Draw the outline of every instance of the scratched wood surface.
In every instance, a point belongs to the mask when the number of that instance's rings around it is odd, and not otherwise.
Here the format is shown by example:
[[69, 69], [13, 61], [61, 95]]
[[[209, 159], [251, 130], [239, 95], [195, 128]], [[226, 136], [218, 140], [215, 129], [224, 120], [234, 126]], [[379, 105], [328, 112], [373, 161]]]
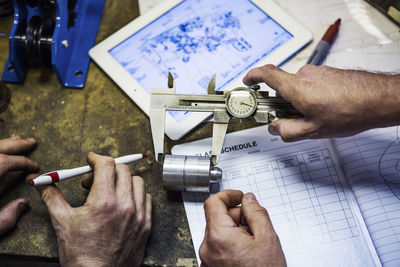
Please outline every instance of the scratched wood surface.
[[[81, 90], [64, 88], [59, 84], [56, 76], [50, 69], [30, 69], [24, 83], [20, 85], [7, 84], [12, 94], [10, 104], [6, 111], [0, 113], [0, 138], [5, 138], [13, 134], [37, 139], [39, 145], [29, 157], [39, 163], [42, 172], [79, 166], [86, 164], [85, 156], [90, 151], [115, 157], [132, 153], [153, 153], [150, 125], [147, 117], [107, 76], [100, 68], [91, 62], [85, 87]], [[164, 191], [161, 182], [161, 168], [151, 156], [145, 160], [129, 165], [133, 174], [142, 176], [146, 183], [146, 187], [153, 197], [153, 227], [144, 263], [151, 266], [192, 266], [197, 264], [189, 230], [180, 194]], [[0, 180], [0, 208], [11, 200], [22, 196], [30, 201], [31, 210], [21, 217], [15, 229], [0, 238], [0, 265], [4, 259], [14, 259], [26, 261], [57, 261], [57, 249], [56, 238], [50, 223], [48, 214], [35, 189], [23, 183], [24, 174], [14, 173]], [[107, 1], [97, 37], [97, 44], [139, 15], [137, 1], [120, 0]], [[79, 206], [83, 204], [88, 192], [80, 186], [80, 177], [59, 183], [59, 187], [71, 206]], [[170, 151], [173, 145], [212, 136], [212, 124], [202, 124], [181, 140], [174, 142], [166, 138], [166, 154]], [[8, 37], [0, 37], [0, 71], [8, 58]], [[255, 125], [253, 121], [233, 121], [230, 125], [228, 131], [243, 129]], [[0, 32], [11, 32], [12, 18], [0, 20]], [[20, 263], [14, 266], [23, 266]]]
[[[86, 163], [85, 156], [90, 151], [115, 157], [132, 153], [153, 153], [150, 126], [148, 118], [95, 64], [91, 62], [85, 88], [81, 90], [63, 88], [59, 83], [55, 74], [50, 70], [42, 69], [29, 71], [24, 83], [20, 85], [8, 84], [12, 95], [10, 104], [6, 111], [0, 113], [0, 138], [5, 138], [13, 134], [37, 139], [39, 145], [29, 157], [39, 163], [42, 172], [63, 168], [76, 167]], [[153, 230], [148, 244], [145, 265], [191, 265], [196, 264], [191, 238], [180, 194], [172, 194], [164, 191], [161, 182], [161, 168], [154, 160], [154, 156], [147, 159], [130, 165], [133, 174], [141, 175], [145, 179], [147, 190], [153, 195]], [[19, 173], [9, 175], [0, 181], [0, 208], [14, 198], [25, 197], [30, 201], [31, 209], [22, 216], [14, 230], [0, 238], [0, 258], [9, 259], [44, 261], [57, 261], [57, 247], [55, 235], [51, 226], [48, 214], [35, 189], [23, 183], [24, 175]], [[107, 2], [104, 11], [96, 42], [100, 42], [139, 15], [137, 1], [120, 0]], [[88, 192], [80, 186], [80, 177], [59, 183], [59, 187], [71, 206], [81, 206], [84, 202]], [[0, 71], [8, 58], [8, 37], [0, 37]], [[201, 130], [194, 131], [180, 143], [211, 135], [210, 125]], [[0, 32], [10, 32], [12, 22], [12, 18], [0, 20]], [[175, 144], [167, 139], [167, 151]]]

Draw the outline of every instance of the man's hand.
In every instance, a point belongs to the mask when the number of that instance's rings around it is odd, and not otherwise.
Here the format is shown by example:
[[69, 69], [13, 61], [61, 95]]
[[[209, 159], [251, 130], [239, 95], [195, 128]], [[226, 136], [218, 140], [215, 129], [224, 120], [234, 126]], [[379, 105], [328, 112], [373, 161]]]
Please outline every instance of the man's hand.
[[[38, 164], [23, 156], [19, 156], [19, 155], [33, 150], [36, 146], [36, 140], [32, 138], [22, 139], [17, 136], [13, 136], [10, 138], [0, 140], [0, 178], [2, 178], [12, 171], [19, 171], [34, 172], [38, 170]], [[0, 210], [0, 235], [13, 228], [21, 214], [30, 207], [27, 199], [20, 198], [12, 201]]]
[[[279, 239], [274, 230], [267, 212], [257, 201], [254, 195], [248, 192], [244, 197], [242, 191], [231, 190], [227, 190], [210, 197], [206, 200], [204, 206], [207, 224], [204, 240], [200, 248], [200, 258], [203, 266], [286, 266], [285, 258], [280, 243]], [[241, 203], [241, 207], [236, 206]]]
[[[89, 153], [87, 158], [94, 171], [93, 183], [86, 202], [82, 207], [72, 208], [66, 201], [59, 190], [55, 185], [37, 187], [41, 197], [48, 210], [57, 237], [60, 262], [62, 266], [139, 266], [143, 260], [146, 244], [151, 228], [151, 219], [152, 205], [151, 196], [146, 193], [143, 179], [136, 176], [132, 177], [128, 167], [123, 164], [116, 165], [112, 158], [98, 155], [94, 153]], [[28, 182], [35, 177], [30, 176]]]
[[284, 141], [294, 141], [309, 138], [343, 137], [356, 134], [371, 128], [392, 126], [400, 124], [400, 75], [385, 75], [353, 70], [345, 70], [324, 66], [305, 65], [295, 74], [288, 73], [272, 65], [265, 66], [253, 69], [244, 77], [243, 82], [247, 85], [252, 85], [263, 82], [277, 91], [280, 95], [291, 103], [304, 117], [300, 118], [280, 119], [275, 121], [269, 125], [270, 134], [280, 135]]

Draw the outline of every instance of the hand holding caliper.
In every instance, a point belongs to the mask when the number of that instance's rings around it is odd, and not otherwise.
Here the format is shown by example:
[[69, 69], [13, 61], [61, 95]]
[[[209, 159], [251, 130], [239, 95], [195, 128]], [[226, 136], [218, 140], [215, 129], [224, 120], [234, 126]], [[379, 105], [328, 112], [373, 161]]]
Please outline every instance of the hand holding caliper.
[[277, 118], [300, 115], [289, 102], [280, 97], [270, 97], [267, 92], [258, 91], [260, 87], [256, 85], [250, 88], [246, 87], [239, 87], [229, 91], [215, 92], [215, 74], [211, 80], [208, 87], [208, 95], [197, 95], [175, 94], [173, 77], [169, 72], [168, 81], [168, 89], [153, 89], [151, 97], [150, 119], [156, 160], [161, 163], [163, 159], [164, 136], [165, 122], [165, 114], [166, 110], [181, 111], [208, 112], [214, 112], [214, 119], [212, 145], [212, 162], [215, 166], [218, 163], [230, 119], [234, 117], [240, 119], [249, 117], [253, 117], [257, 123], [269, 123]]

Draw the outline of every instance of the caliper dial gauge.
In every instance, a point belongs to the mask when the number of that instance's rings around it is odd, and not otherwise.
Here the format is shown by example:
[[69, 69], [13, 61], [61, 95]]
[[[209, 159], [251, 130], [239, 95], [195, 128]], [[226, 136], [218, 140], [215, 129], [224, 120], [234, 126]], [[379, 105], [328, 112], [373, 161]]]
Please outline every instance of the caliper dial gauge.
[[233, 116], [237, 118], [244, 118], [248, 117], [254, 113], [257, 107], [257, 100], [255, 94], [248, 88], [241, 87], [233, 90], [229, 93], [226, 99], [226, 107], [228, 112]]

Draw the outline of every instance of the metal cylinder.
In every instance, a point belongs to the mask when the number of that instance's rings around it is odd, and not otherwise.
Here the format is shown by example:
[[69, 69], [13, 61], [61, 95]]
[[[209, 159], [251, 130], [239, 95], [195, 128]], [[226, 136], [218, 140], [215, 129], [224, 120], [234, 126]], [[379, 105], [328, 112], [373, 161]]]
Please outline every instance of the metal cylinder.
[[211, 184], [218, 183], [222, 180], [222, 170], [219, 168], [212, 165], [211, 158], [197, 156], [175, 155], [166, 155], [164, 159], [163, 168], [163, 182], [164, 186], [167, 190], [174, 191], [204, 192], [210, 192], [210, 188]]

